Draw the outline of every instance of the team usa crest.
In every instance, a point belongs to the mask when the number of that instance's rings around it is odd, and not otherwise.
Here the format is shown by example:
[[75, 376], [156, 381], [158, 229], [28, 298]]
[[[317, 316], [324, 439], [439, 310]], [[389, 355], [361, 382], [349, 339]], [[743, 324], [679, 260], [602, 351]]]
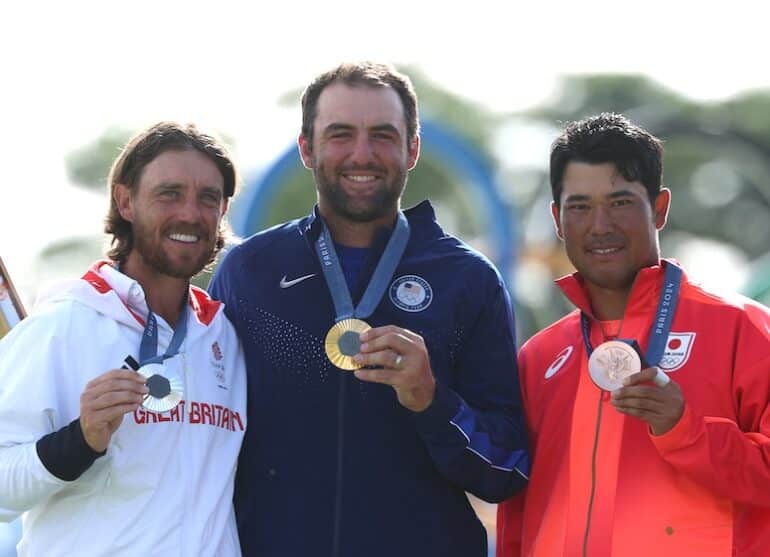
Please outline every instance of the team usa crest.
[[432, 289], [429, 283], [421, 277], [414, 275], [406, 275], [398, 278], [391, 284], [389, 291], [390, 298], [393, 304], [400, 309], [409, 312], [419, 312], [424, 310], [431, 304], [433, 297]]
[[671, 332], [668, 337], [664, 353], [659, 364], [658, 364], [661, 369], [667, 372], [675, 371], [681, 368], [688, 360], [690, 356], [696, 333], [692, 332], [684, 333], [675, 333]]

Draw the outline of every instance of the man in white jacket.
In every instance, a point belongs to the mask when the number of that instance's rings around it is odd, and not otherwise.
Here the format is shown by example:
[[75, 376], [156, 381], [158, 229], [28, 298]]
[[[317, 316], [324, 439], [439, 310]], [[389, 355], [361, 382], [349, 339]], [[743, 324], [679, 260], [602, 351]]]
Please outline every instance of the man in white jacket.
[[111, 204], [105, 230], [113, 236], [108, 258], [93, 265], [82, 278], [62, 285], [0, 342], [0, 520], [10, 520], [23, 513], [23, 535], [17, 551], [23, 556], [159, 555], [240, 556], [232, 503], [234, 472], [246, 424], [245, 375], [241, 346], [220, 305], [190, 283], [190, 278], [211, 262], [223, 243], [221, 223], [238, 176], [223, 145], [194, 127], [162, 122], [134, 136], [117, 159], [110, 173]]

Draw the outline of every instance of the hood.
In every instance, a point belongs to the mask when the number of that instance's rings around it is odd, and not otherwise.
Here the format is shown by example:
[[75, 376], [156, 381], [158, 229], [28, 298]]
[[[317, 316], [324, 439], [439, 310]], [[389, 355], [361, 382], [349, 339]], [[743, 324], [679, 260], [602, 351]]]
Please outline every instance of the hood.
[[[111, 261], [103, 260], [94, 263], [80, 279], [74, 279], [58, 282], [40, 295], [36, 305], [68, 300], [74, 300], [132, 328], [144, 330], [145, 320], [149, 310], [143, 289], [137, 281], [120, 272]], [[208, 326], [221, 308], [222, 304], [211, 299], [206, 292], [194, 286], [190, 286], [188, 300], [191, 314], [200, 325]]]

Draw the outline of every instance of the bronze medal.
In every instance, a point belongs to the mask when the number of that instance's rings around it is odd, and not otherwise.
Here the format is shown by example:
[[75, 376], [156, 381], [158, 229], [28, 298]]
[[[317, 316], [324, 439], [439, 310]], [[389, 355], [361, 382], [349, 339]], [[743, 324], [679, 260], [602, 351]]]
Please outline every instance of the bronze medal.
[[594, 383], [600, 388], [607, 391], [613, 391], [622, 387], [624, 379], [641, 371], [641, 361], [639, 356], [632, 346], [624, 342], [614, 340], [601, 343], [591, 354], [588, 364], [589, 374]]
[[337, 367], [344, 370], [355, 370], [362, 367], [353, 360], [353, 356], [359, 352], [361, 343], [360, 338], [360, 334], [372, 328], [366, 322], [358, 319], [351, 318], [342, 320], [334, 324], [328, 332], [325, 339], [325, 348], [326, 354], [330, 361]]

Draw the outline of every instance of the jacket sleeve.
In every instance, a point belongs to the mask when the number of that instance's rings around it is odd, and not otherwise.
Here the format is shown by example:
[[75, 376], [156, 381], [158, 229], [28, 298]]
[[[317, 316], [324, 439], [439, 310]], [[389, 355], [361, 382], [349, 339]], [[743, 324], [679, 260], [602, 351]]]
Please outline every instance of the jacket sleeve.
[[[474, 301], [480, 309], [457, 347], [454, 368], [449, 374], [437, 374], [436, 392], [432, 403], [424, 412], [414, 414], [418, 430], [437, 468], [447, 479], [488, 502], [499, 502], [522, 488], [527, 481], [529, 470], [526, 436], [518, 383], [514, 329], [510, 300], [502, 284], [498, 279], [490, 296]], [[452, 385], [443, 377], [452, 377]], [[434, 355], [430, 356], [435, 372]]]
[[733, 352], [732, 395], [736, 416], [735, 420], [719, 416], [702, 415], [695, 406], [686, 402], [684, 412], [679, 422], [665, 435], [650, 437], [663, 458], [673, 466], [719, 495], [741, 503], [765, 507], [770, 507], [770, 443], [770, 311], [760, 306], [750, 306], [747, 310], [748, 317], [739, 325]]
[[77, 417], [79, 396], [74, 396], [74, 401], [64, 402], [68, 397], [61, 385], [56, 382], [56, 376], [64, 377], [61, 364], [66, 361], [66, 352], [59, 325], [44, 316], [31, 316], [24, 320], [0, 341], [0, 520], [10, 520], [50, 497], [72, 482], [60, 479], [51, 473], [40, 459], [37, 443], [41, 438], [64, 427]]
[[232, 299], [232, 291], [233, 267], [236, 263], [238, 251], [236, 246], [226, 253], [217, 268], [207, 289], [209, 294], [213, 299], [224, 303], [225, 307], [225, 314], [232, 323], [237, 321], [236, 306]]

